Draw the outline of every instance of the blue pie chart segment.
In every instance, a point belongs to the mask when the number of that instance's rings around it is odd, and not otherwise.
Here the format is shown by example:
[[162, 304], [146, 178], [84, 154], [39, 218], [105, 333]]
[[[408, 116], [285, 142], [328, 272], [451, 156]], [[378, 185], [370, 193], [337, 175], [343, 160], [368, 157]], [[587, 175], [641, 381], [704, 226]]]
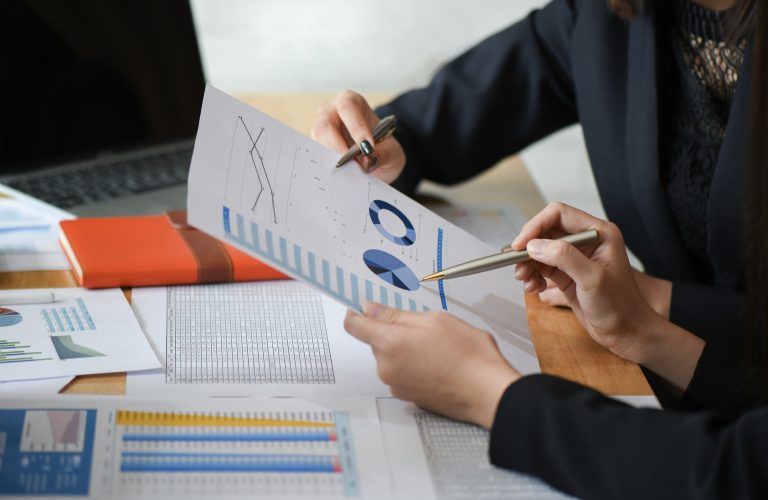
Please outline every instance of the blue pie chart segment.
[[363, 255], [364, 262], [369, 269], [380, 278], [386, 282], [400, 289], [411, 291], [415, 291], [419, 289], [420, 285], [419, 280], [410, 268], [404, 263], [389, 253], [380, 250], [372, 249], [366, 251]]
[[22, 321], [22, 315], [16, 311], [6, 308], [0, 307], [0, 327], [5, 327], [9, 326], [14, 325]]
[[[369, 215], [375, 227], [384, 237], [398, 245], [403, 246], [408, 246], [413, 244], [416, 239], [416, 233], [413, 225], [403, 212], [393, 205], [383, 200], [374, 200], [369, 206]], [[389, 211], [399, 219], [404, 226], [405, 232], [403, 235], [394, 235], [381, 224], [380, 215], [380, 211]]]

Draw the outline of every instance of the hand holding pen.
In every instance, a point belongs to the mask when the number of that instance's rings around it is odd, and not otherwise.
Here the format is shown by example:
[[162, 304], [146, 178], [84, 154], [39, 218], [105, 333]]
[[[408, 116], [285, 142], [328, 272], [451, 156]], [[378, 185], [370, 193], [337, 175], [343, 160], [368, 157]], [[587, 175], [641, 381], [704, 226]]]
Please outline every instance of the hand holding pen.
[[340, 153], [340, 159], [356, 159], [366, 171], [388, 183], [393, 182], [401, 173], [405, 164], [405, 154], [397, 139], [391, 135], [394, 130], [395, 119], [387, 117], [380, 119], [363, 97], [353, 91], [347, 91], [340, 94], [332, 101], [321, 106], [311, 133], [314, 139]]

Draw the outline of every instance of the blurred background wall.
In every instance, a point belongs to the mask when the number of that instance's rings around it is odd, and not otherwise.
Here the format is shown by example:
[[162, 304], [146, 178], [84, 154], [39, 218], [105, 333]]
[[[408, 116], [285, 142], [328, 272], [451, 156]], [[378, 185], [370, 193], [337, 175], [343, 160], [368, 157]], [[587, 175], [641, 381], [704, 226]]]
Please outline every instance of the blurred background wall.
[[[192, 0], [206, 74], [209, 82], [228, 92], [242, 94], [265, 93], [335, 93], [344, 89], [394, 94], [426, 83], [442, 64], [489, 35], [524, 17], [533, 9], [546, 4], [547, 0], [363, 0]], [[574, 126], [523, 151], [523, 157], [534, 180], [547, 200], [560, 200], [598, 215], [603, 213], [594, 184], [579, 127]]]

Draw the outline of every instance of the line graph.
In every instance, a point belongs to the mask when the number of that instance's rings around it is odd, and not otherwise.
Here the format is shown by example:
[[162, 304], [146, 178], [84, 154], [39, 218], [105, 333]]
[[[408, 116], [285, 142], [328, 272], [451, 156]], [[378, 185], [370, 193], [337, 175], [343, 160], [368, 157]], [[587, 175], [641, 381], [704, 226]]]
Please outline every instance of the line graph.
[[[264, 153], [266, 146], [265, 134], [266, 129], [260, 126], [255, 138], [253, 133], [248, 127], [243, 119], [242, 115], [238, 115], [236, 120], [232, 143], [232, 150], [230, 153], [230, 162], [227, 177], [229, 177], [229, 171], [232, 167], [232, 158], [237, 140], [238, 129], [241, 127], [245, 131], [248, 140], [247, 149], [247, 154], [258, 184], [258, 190], [254, 200], [251, 206], [251, 211], [255, 213], [266, 190], [269, 190], [269, 206], [271, 210], [274, 223], [277, 223], [277, 212], [275, 204], [275, 195], [270, 178], [270, 174], [267, 170], [264, 159]], [[243, 188], [246, 184], [243, 179], [241, 185]]]

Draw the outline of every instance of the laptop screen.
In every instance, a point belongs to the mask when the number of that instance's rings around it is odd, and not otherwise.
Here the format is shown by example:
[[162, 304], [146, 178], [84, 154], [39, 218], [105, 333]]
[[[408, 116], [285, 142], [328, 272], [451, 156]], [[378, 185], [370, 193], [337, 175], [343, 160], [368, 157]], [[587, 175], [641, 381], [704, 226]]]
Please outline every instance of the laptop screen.
[[5, 0], [0, 3], [0, 164], [0, 175], [17, 172], [102, 153], [192, 138], [195, 134], [204, 88], [204, 79], [190, 7], [187, 0]]

